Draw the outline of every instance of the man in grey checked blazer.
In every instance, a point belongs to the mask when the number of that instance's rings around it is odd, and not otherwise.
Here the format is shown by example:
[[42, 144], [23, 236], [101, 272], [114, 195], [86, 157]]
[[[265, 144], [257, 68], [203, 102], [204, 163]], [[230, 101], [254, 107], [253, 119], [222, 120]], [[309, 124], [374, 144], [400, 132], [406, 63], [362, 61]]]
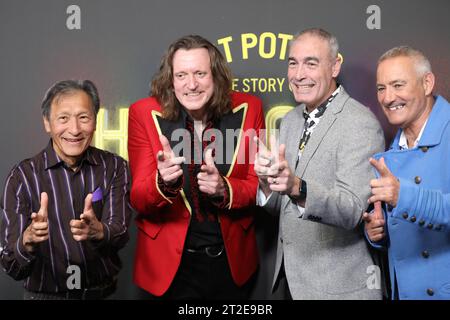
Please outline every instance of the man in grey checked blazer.
[[364, 238], [361, 226], [362, 216], [366, 209], [370, 191], [369, 182], [374, 176], [368, 160], [374, 154], [384, 150], [384, 137], [380, 125], [369, 109], [350, 97], [336, 79], [340, 71], [341, 60], [338, 56], [338, 46], [336, 38], [322, 29], [308, 29], [297, 35], [291, 42], [289, 57], [288, 80], [298, 106], [283, 118], [280, 129], [280, 147], [273, 146], [270, 152], [261, 144], [255, 160], [255, 170], [259, 178], [258, 203], [270, 212], [280, 215], [278, 246], [273, 286], [274, 291], [279, 280], [285, 277], [292, 299], [381, 299], [381, 290], [369, 280], [374, 262]]

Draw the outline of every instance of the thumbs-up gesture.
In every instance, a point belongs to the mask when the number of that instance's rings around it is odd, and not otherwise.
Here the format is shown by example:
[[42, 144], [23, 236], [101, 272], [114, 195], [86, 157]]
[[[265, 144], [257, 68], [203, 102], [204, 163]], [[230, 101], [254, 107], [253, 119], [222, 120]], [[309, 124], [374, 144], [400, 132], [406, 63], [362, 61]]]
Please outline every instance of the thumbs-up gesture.
[[398, 198], [400, 186], [400, 182], [391, 172], [386, 165], [383, 157], [378, 160], [371, 158], [369, 160], [370, 164], [379, 172], [380, 178], [371, 180], [370, 183], [372, 194], [368, 201], [370, 203], [374, 203], [377, 201], [382, 201], [394, 207], [397, 205]]
[[374, 210], [372, 214], [365, 212], [363, 215], [363, 220], [365, 223], [365, 229], [367, 234], [369, 238], [372, 242], [376, 242], [382, 240], [385, 236], [385, 232], [384, 227], [385, 223], [384, 216], [382, 210], [380, 201], [376, 201], [374, 204]]
[[72, 219], [70, 222], [71, 231], [74, 239], [77, 241], [94, 240], [102, 240], [104, 236], [103, 228], [103, 224], [98, 220], [94, 212], [92, 205], [92, 195], [91, 193], [86, 196], [85, 200], [83, 213], [80, 215], [80, 219]]
[[270, 169], [271, 165], [276, 162], [277, 151], [276, 146], [277, 144], [276, 139], [272, 134], [270, 137], [270, 145], [273, 151], [270, 151], [262, 141], [258, 137], [254, 136], [254, 141], [258, 147], [258, 151], [255, 155], [254, 170], [258, 177], [261, 183], [268, 184], [267, 179], [270, 175], [279, 173], [277, 172], [271, 172]]
[[31, 216], [31, 223], [24, 232], [23, 237], [23, 244], [25, 248], [28, 252], [33, 252], [36, 244], [43, 242], [47, 240], [49, 236], [48, 223], [48, 196], [46, 192], [42, 192], [40, 196], [40, 208], [38, 212], [33, 212]]
[[163, 149], [158, 152], [157, 157], [157, 166], [159, 174], [163, 181], [166, 186], [171, 186], [175, 184], [181, 176], [182, 176], [183, 172], [180, 165], [185, 162], [185, 157], [176, 157], [172, 149], [168, 140], [164, 135], [160, 135], [159, 139]]
[[199, 188], [201, 192], [205, 193], [212, 197], [221, 197], [225, 196], [225, 184], [223, 179], [215, 165], [215, 163], [212, 154], [212, 149], [207, 149], [205, 153], [204, 160], [205, 164], [202, 165], [200, 169], [201, 171], [197, 176]]
[[269, 183], [267, 179], [272, 175], [277, 175], [279, 171], [271, 172], [270, 167], [276, 162], [276, 158], [278, 154], [277, 143], [275, 136], [271, 135], [269, 139], [270, 141], [270, 146], [272, 150], [269, 150], [265, 144], [259, 138], [255, 136], [254, 139], [255, 144], [258, 146], [258, 151], [255, 155], [254, 170], [258, 177], [259, 182], [259, 186], [267, 197], [272, 191], [270, 190]]
[[[296, 177], [290, 168], [287, 161], [285, 156], [286, 148], [285, 144], [280, 144], [278, 151], [278, 158], [275, 163], [271, 165], [269, 169], [270, 177], [267, 178], [271, 190], [274, 191], [280, 192], [281, 194], [285, 194], [295, 196], [299, 196], [298, 191], [300, 183], [300, 178]], [[298, 188], [294, 188], [295, 185]]]

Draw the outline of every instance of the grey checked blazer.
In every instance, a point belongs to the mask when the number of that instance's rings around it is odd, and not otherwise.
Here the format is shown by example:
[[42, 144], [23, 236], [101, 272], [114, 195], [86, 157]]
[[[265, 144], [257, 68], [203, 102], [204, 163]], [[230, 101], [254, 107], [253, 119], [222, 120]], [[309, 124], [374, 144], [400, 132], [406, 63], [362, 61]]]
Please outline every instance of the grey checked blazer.
[[[268, 211], [280, 215], [278, 246], [273, 286], [275, 285], [283, 258], [287, 281], [293, 299], [381, 299], [381, 290], [367, 288], [367, 283], [370, 276], [368, 267], [374, 264], [363, 235], [361, 216], [366, 209], [370, 191], [369, 181], [375, 177], [368, 160], [374, 154], [384, 150], [384, 135], [379, 123], [370, 110], [353, 99], [342, 89], [331, 103], [311, 136], [295, 171], [296, 175], [307, 182], [307, 195], [304, 215], [300, 216], [300, 212], [288, 196], [274, 192], [264, 207]], [[304, 124], [302, 113], [306, 106], [300, 105], [288, 113], [281, 122], [280, 135], [280, 143], [286, 143], [286, 158], [292, 170], [294, 170], [298, 152], [298, 147]]]

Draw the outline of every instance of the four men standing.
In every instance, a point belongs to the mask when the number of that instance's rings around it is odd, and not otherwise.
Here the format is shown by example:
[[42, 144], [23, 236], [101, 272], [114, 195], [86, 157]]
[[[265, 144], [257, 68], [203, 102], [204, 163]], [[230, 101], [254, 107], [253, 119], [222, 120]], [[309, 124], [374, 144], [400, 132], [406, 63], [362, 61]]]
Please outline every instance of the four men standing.
[[[450, 157], [450, 105], [442, 96], [433, 96], [434, 78], [429, 61], [421, 52], [406, 46], [391, 49], [379, 59], [377, 73], [377, 96], [389, 123], [401, 127], [389, 150], [384, 152], [383, 130], [370, 110], [350, 97], [337, 81], [341, 66], [337, 39], [323, 29], [308, 29], [295, 36], [290, 45], [288, 64], [288, 81], [298, 106], [284, 117], [281, 123], [279, 141], [272, 138], [270, 151], [260, 141], [257, 155], [253, 151], [264, 123], [261, 101], [254, 96], [231, 91], [231, 73], [220, 51], [201, 36], [185, 36], [171, 44], [152, 83], [152, 97], [140, 100], [130, 107], [128, 143], [132, 178], [131, 203], [137, 211], [138, 240], [136, 251], [134, 281], [154, 296], [171, 299], [245, 299], [249, 296], [258, 258], [253, 220], [257, 204], [280, 217], [278, 244], [273, 290], [285, 285], [287, 299], [381, 299], [381, 290], [367, 288], [368, 267], [375, 263], [366, 241], [374, 248], [388, 248], [392, 299], [450, 299], [448, 270], [450, 183], [447, 161]], [[16, 280], [24, 280], [25, 299], [102, 299], [114, 292], [121, 263], [117, 253], [128, 240], [130, 178], [125, 160], [113, 154], [91, 147], [99, 104], [97, 89], [91, 81], [68, 81], [58, 82], [48, 91], [42, 104], [44, 126], [51, 138], [47, 147], [37, 155], [18, 164], [7, 177], [1, 205], [3, 212], [0, 231], [0, 260], [6, 273]], [[69, 273], [74, 268], [80, 270], [80, 279], [70, 285]], [[239, 133], [230, 136], [227, 129]]]

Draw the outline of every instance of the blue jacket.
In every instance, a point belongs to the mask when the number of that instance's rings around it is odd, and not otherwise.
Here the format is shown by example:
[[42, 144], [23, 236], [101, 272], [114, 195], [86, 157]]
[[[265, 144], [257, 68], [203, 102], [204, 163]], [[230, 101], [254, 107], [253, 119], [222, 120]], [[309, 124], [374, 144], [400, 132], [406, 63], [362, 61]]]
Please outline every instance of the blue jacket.
[[[387, 236], [384, 242], [388, 249], [390, 276], [393, 298], [397, 294], [399, 299], [450, 299], [450, 104], [442, 97], [438, 95], [423, 133], [417, 146], [411, 149], [399, 150], [400, 129], [389, 150], [373, 156], [377, 159], [384, 157], [387, 165], [391, 171], [400, 181], [400, 191], [396, 208], [388, 207], [385, 212]], [[373, 246], [380, 248], [382, 245], [372, 243]], [[394, 282], [397, 281], [397, 289]]]

